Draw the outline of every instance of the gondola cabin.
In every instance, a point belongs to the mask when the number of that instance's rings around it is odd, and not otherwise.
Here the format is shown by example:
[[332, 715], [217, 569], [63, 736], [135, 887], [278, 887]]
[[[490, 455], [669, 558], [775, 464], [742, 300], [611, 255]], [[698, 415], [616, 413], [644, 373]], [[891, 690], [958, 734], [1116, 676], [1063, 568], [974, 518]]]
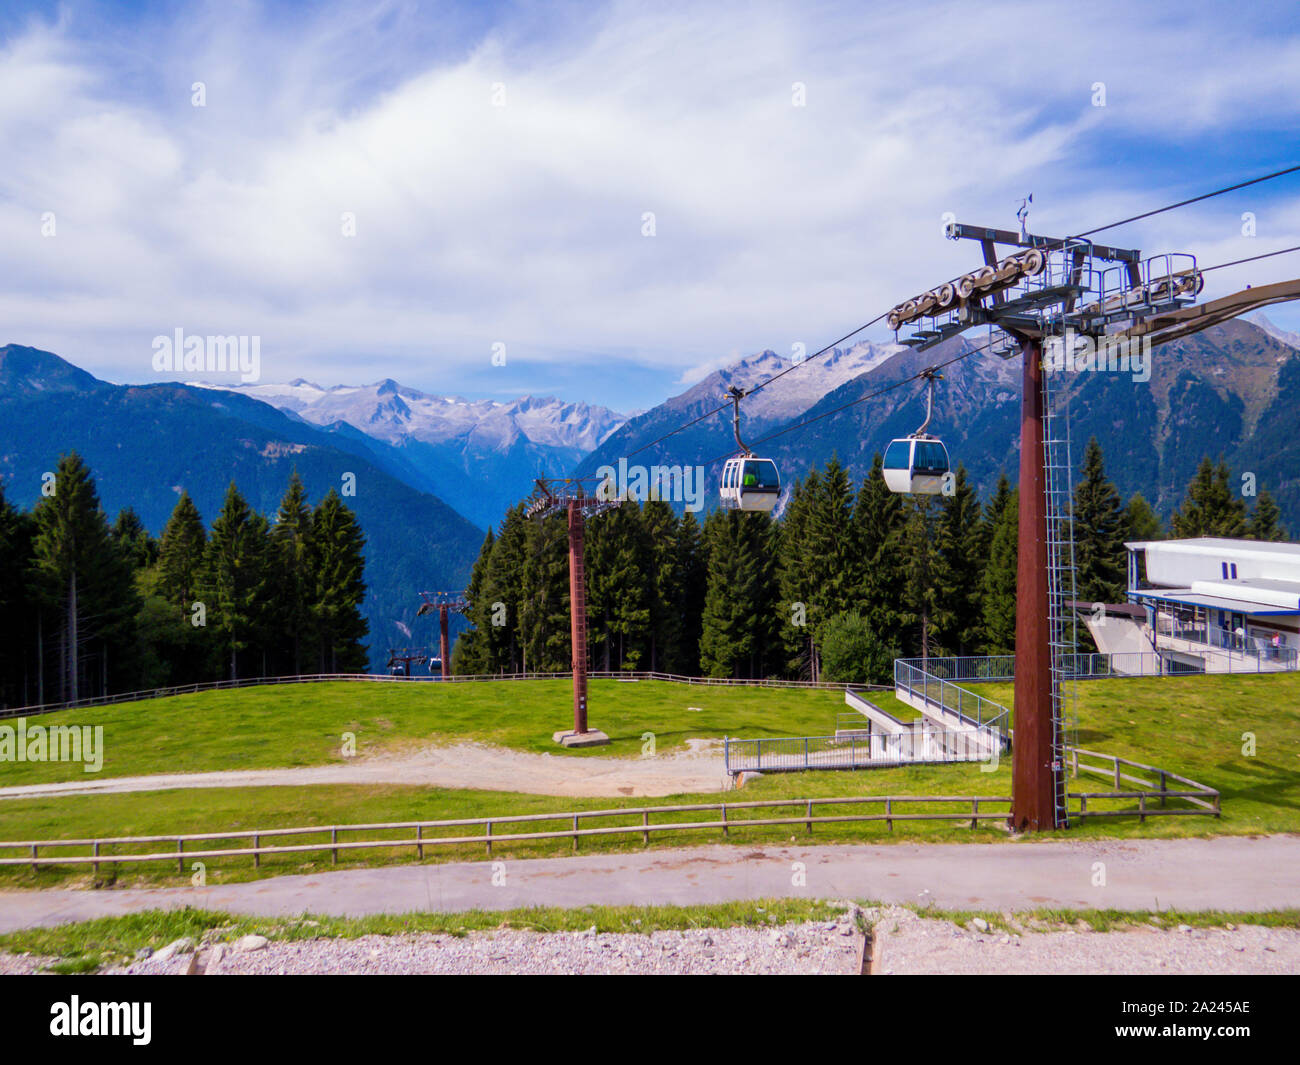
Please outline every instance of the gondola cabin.
[[912, 436], [891, 441], [886, 450], [883, 462], [883, 473], [886, 486], [895, 493], [941, 495], [944, 476], [950, 469], [949, 457], [945, 446], [939, 439], [927, 436]]
[[750, 511], [771, 511], [780, 496], [780, 480], [775, 461], [749, 456], [738, 456], [727, 461], [723, 470], [720, 488], [721, 503], [724, 507]]

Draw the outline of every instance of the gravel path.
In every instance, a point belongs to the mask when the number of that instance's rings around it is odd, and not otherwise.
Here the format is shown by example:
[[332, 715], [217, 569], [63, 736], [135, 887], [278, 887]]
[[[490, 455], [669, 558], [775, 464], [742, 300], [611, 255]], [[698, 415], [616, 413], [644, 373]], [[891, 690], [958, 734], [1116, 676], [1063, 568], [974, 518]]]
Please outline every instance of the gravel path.
[[[591, 974], [726, 975], [801, 974], [855, 975], [860, 973], [862, 939], [848, 916], [838, 920], [763, 928], [700, 929], [649, 934], [543, 933], [516, 931], [475, 932], [463, 937], [425, 934], [265, 943], [244, 951], [231, 944], [198, 946], [206, 975], [363, 974]], [[874, 975], [937, 974], [1300, 974], [1300, 931], [1248, 925], [1234, 928], [1168, 930], [1144, 926], [1098, 934], [1084, 927], [1055, 931], [984, 931], [924, 917], [909, 909], [890, 907], [865, 911], [874, 926]], [[165, 958], [146, 957], [111, 972], [148, 975], [186, 974], [196, 956], [188, 953]], [[0, 975], [35, 973], [48, 959], [0, 954]]]
[[992, 929], [984, 932], [943, 921], [927, 920], [910, 910], [891, 909], [881, 914], [874, 928], [878, 975], [928, 974], [1300, 974], [1300, 930], [1246, 925], [1231, 930], [1220, 928], [1170, 930], [1154, 927], [1135, 927], [1103, 933], [1093, 932], [1085, 926], [1071, 930], [1013, 935]]
[[686, 751], [646, 758], [585, 757], [528, 753], [482, 744], [429, 747], [414, 753], [372, 756], [321, 766], [296, 768], [79, 779], [71, 782], [0, 787], [0, 799], [199, 788], [357, 784], [426, 786], [500, 791], [505, 783], [510, 791], [544, 795], [589, 797], [654, 796], [722, 791], [729, 787], [719, 741], [690, 740]]

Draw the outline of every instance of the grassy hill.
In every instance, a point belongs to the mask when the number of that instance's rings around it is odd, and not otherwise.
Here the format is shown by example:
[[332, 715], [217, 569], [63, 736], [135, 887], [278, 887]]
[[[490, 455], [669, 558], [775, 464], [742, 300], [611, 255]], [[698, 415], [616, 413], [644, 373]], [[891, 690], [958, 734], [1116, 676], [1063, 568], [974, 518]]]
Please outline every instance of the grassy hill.
[[[470, 739], [520, 750], [578, 758], [640, 755], [644, 732], [654, 732], [657, 750], [667, 753], [693, 738], [825, 735], [834, 732], [836, 713], [844, 708], [842, 694], [830, 691], [690, 686], [666, 682], [595, 680], [589, 686], [590, 722], [611, 736], [610, 746], [567, 751], [552, 743], [552, 733], [572, 726], [571, 684], [565, 679], [460, 684], [332, 682], [272, 686], [209, 692], [42, 715], [28, 724], [104, 725], [105, 758], [99, 777], [308, 766], [339, 761], [343, 732], [355, 734], [357, 756], [421, 745]], [[0, 786], [86, 779], [80, 763], [0, 763]]]
[[[59, 719], [105, 723], [106, 775], [318, 764], [336, 759], [341, 731], [355, 731], [360, 752], [399, 748], [406, 744], [472, 738], [567, 758], [639, 754], [642, 732], [655, 732], [661, 752], [692, 737], [823, 734], [843, 703], [837, 692], [712, 688], [656, 683], [592, 682], [592, 721], [609, 731], [615, 742], [594, 752], [558, 752], [549, 733], [567, 721], [570, 688], [563, 680], [464, 685], [317, 685], [206, 694], [57, 715]], [[1069, 830], [1072, 839], [1300, 832], [1300, 675], [1095, 680], [1079, 686], [1079, 745], [1169, 769], [1221, 790], [1223, 818], [1181, 817], [1090, 821]], [[0, 839], [77, 838], [491, 816], [718, 801], [718, 793], [642, 798], [583, 798], [421, 787], [316, 786], [178, 790], [0, 801]], [[855, 772], [800, 773], [763, 777], [727, 800], [864, 795], [1010, 795], [1010, 758], [989, 774], [973, 763]], [[880, 823], [820, 825], [810, 837], [801, 826], [738, 828], [728, 838], [711, 832], [656, 835], [653, 846], [910, 840], [972, 842], [1006, 839], [995, 823], [972, 829], [947, 822], [898, 823], [892, 832]], [[0, 885], [42, 886], [60, 883], [182, 883], [174, 865], [122, 869], [120, 882], [107, 867], [98, 882], [84, 869], [0, 870]], [[208, 865], [210, 883], [331, 869], [330, 855], [325, 851], [264, 858], [260, 869], [235, 857]], [[69, 778], [79, 766], [1, 764], [0, 784]], [[570, 853], [570, 840], [497, 843], [494, 859]], [[412, 851], [342, 852], [339, 866], [415, 861]], [[429, 848], [425, 861], [481, 860], [482, 846]], [[640, 849], [640, 836], [582, 840], [583, 852]], [[1010, 704], [1010, 685], [982, 685], [980, 692]], [[1105, 781], [1084, 776], [1071, 790], [1106, 790]], [[1243, 733], [1254, 733], [1257, 752], [1243, 755]], [[352, 838], [392, 838], [364, 832]]]

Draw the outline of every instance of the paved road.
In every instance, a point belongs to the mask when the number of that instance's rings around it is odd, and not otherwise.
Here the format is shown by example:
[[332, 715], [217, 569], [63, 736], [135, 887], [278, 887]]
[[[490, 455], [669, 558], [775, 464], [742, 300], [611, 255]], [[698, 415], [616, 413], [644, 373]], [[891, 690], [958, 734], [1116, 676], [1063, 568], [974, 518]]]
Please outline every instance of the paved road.
[[[0, 892], [0, 931], [145, 910], [190, 905], [256, 915], [292, 915], [307, 912], [348, 916], [429, 910], [504, 909], [533, 905], [578, 906], [586, 904], [693, 904], [772, 896], [844, 897], [965, 909], [1029, 909], [1037, 907], [1210, 910], [1258, 910], [1300, 906], [1300, 835], [1149, 841], [1029, 841], [987, 844], [784, 847], [715, 846], [625, 854], [508, 861], [413, 865], [289, 876], [201, 889], [190, 888]], [[1105, 886], [1095, 885], [1100, 863], [1104, 863]], [[493, 872], [505, 873], [505, 884], [493, 886]], [[802, 862], [804, 883], [799, 886], [796, 864]]]

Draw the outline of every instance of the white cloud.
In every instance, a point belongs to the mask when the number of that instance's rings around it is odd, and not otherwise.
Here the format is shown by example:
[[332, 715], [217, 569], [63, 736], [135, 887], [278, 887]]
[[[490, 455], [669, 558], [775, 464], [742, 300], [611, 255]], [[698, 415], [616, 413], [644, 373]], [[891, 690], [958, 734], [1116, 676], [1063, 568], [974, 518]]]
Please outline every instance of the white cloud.
[[[548, 26], [523, 13], [483, 33], [464, 10], [424, 11], [395, 3], [338, 8], [306, 24], [224, 5], [92, 40], [77, 16], [25, 30], [0, 51], [0, 139], [17, 147], [0, 170], [0, 262], [13, 281], [0, 301], [9, 339], [52, 347], [90, 367], [148, 367], [148, 338], [169, 331], [261, 334], [266, 378], [370, 379], [391, 374], [420, 387], [453, 392], [487, 367], [492, 343], [505, 342], [516, 361], [591, 359], [610, 378], [620, 365], [599, 352], [665, 367], [664, 389], [695, 380], [737, 351], [819, 344], [970, 263], [973, 250], [939, 238], [940, 214], [1011, 227], [1020, 195], [1035, 191], [1034, 228], [1060, 234], [1219, 183], [1221, 162], [1195, 173], [1158, 157], [1193, 158], [1204, 144], [1241, 143], [1236, 180], [1255, 170], [1250, 129], [1285, 123], [1300, 90], [1296, 33], [1223, 15], [1171, 21], [1174, 5], [1103, 4], [1082, 19], [1073, 8], [1011, 3], [998, 9], [911, 4], [876, 6], [617, 6]], [[1235, 200], [1164, 217], [1123, 236], [1233, 258], [1244, 242], [1229, 228], [1215, 241], [1204, 232], [1243, 210]], [[1295, 195], [1260, 192], [1278, 241], [1300, 242]], [[190, 84], [205, 81], [208, 107], [190, 107]], [[56, 212], [58, 237], [40, 236], [41, 212]], [[1091, 107], [1092, 84], [1107, 82], [1107, 107]], [[341, 213], [355, 213], [357, 237], [341, 236]], [[807, 85], [807, 106], [791, 106], [792, 83]], [[645, 211], [655, 212], [656, 237], [640, 235]], [[506, 107], [493, 107], [492, 84], [505, 85]]]

